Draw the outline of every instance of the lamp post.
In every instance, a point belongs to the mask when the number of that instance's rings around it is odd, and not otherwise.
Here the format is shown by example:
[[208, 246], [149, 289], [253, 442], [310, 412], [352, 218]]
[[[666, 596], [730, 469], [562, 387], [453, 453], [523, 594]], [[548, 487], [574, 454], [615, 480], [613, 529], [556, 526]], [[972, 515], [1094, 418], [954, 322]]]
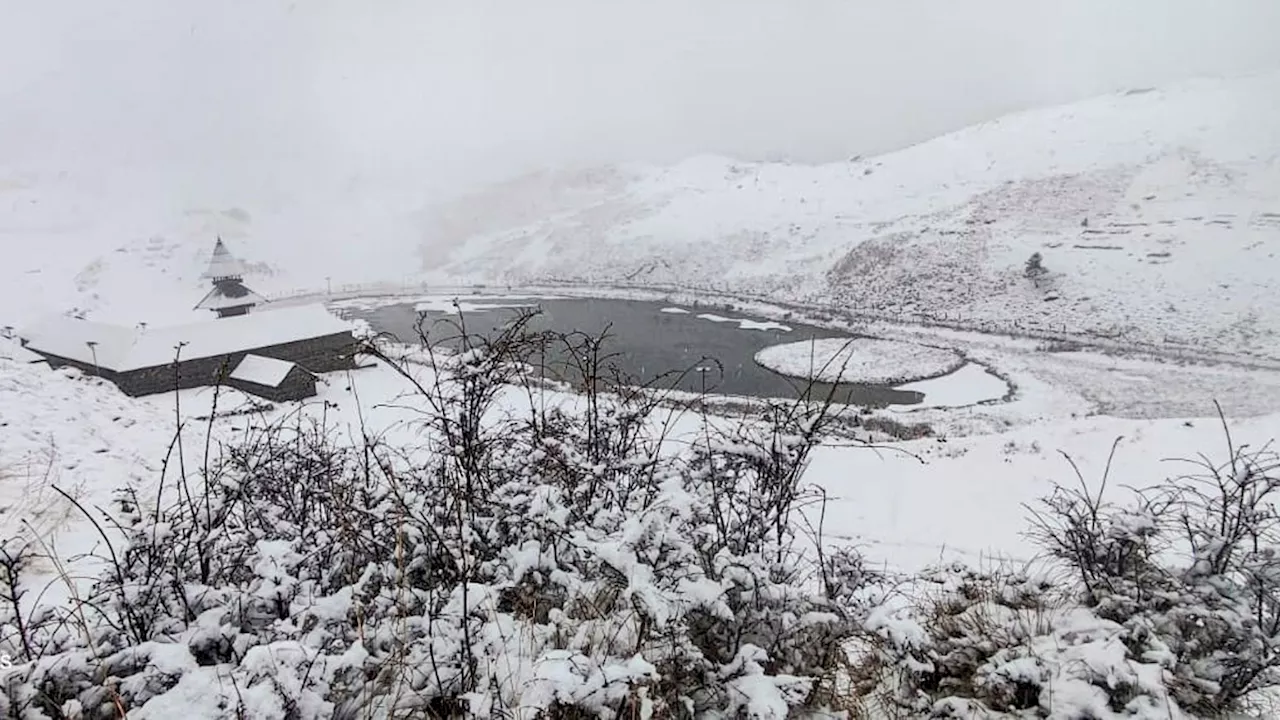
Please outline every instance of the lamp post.
[[96, 353], [97, 341], [86, 341], [87, 346], [90, 348], [94, 367], [94, 376], [100, 376], [100, 370], [98, 360]]

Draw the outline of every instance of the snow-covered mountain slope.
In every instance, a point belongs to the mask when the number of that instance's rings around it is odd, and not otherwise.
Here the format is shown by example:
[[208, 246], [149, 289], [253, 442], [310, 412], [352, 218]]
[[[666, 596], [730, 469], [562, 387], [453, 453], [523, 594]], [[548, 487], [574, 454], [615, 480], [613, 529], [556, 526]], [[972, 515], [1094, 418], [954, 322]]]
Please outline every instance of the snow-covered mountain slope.
[[[552, 171], [514, 179], [446, 205], [428, 206], [430, 196], [406, 178], [325, 179], [318, 174], [299, 186], [266, 172], [259, 182], [230, 188], [175, 183], [134, 168], [104, 169], [96, 175], [0, 164], [0, 243], [8, 253], [0, 268], [0, 325], [20, 326], [40, 314], [79, 307], [104, 322], [157, 324], [186, 321], [205, 288], [199, 275], [216, 234], [258, 270], [248, 284], [261, 293], [372, 281], [411, 281], [426, 273], [434, 280], [509, 283], [552, 277], [585, 281], [669, 284], [768, 294], [776, 298], [831, 303], [906, 319], [919, 313], [1001, 329], [1042, 328], [1111, 334], [1147, 341], [1187, 341], [1221, 350], [1280, 354], [1280, 315], [1265, 312], [1280, 267], [1271, 248], [1280, 237], [1280, 72], [1245, 79], [1201, 81], [1010, 116], [881, 157], [822, 166], [744, 163], [708, 156], [669, 167], [624, 166]], [[1050, 274], [1035, 284], [1023, 275], [1024, 262], [1039, 251]]]
[[[440, 277], [512, 283], [548, 276], [598, 282], [658, 283], [764, 293], [781, 298], [827, 302], [904, 318], [918, 314], [1011, 329], [1043, 328], [1096, 333], [1151, 342], [1185, 342], [1242, 352], [1280, 354], [1280, 314], [1265, 312], [1280, 286], [1280, 72], [1242, 79], [1197, 81], [1166, 89], [1138, 90], [1072, 105], [1012, 115], [878, 158], [821, 166], [743, 163], [703, 156], [666, 169], [627, 167], [533, 175], [467, 198], [425, 217], [425, 257]], [[1039, 251], [1049, 274], [1033, 282], [1024, 275], [1025, 262]]]

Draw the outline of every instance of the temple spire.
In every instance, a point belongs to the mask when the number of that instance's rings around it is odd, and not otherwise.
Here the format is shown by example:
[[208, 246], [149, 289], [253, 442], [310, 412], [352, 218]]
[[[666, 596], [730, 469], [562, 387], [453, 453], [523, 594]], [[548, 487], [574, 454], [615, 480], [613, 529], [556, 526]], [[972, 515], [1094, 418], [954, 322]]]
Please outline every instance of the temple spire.
[[245, 265], [230, 253], [222, 239], [218, 235], [209, 264], [202, 277], [213, 280], [215, 283], [220, 280], [242, 279], [245, 273]]
[[264, 302], [263, 298], [244, 286], [242, 279], [245, 272], [245, 265], [230, 253], [222, 239], [218, 236], [208, 267], [201, 277], [212, 280], [214, 288], [197, 304], [196, 308], [210, 310], [216, 313], [219, 318], [246, 314], [255, 306]]

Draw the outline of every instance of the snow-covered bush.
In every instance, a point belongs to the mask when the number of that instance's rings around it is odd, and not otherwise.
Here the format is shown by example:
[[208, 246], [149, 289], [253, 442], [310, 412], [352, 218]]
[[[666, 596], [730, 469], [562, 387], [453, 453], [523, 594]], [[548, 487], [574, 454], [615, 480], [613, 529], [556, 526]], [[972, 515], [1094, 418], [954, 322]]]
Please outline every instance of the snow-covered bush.
[[28, 540], [18, 537], [0, 539], [0, 656], [24, 659], [34, 657], [35, 651], [30, 642], [30, 632], [28, 626], [32, 621], [22, 610], [24, 597], [30, 593], [23, 581], [35, 560], [35, 555]]
[[1268, 448], [1235, 447], [1227, 431], [1227, 460], [1219, 465], [1203, 457], [1193, 462], [1196, 470], [1139, 495], [1127, 505], [1115, 505], [1104, 498], [1105, 482], [1093, 495], [1085, 485], [1078, 491], [1061, 490], [1046, 501], [1035, 522], [1034, 535], [1053, 556], [1065, 562], [1075, 573], [1083, 588], [1083, 602], [1100, 617], [1122, 625], [1131, 656], [1164, 665], [1171, 694], [1183, 710], [1206, 717], [1237, 709], [1257, 691], [1280, 684], [1280, 518], [1274, 504], [1280, 497], [1280, 458]]
[[[430, 379], [399, 365], [412, 391], [398, 404], [419, 409], [415, 447], [398, 446], [368, 435], [353, 443], [321, 417], [299, 413], [260, 427], [208, 457], [198, 473], [173, 472], [158, 503], [123, 493], [105, 521], [124, 533], [127, 543], [106, 546], [104, 570], [91, 591], [56, 618], [18, 627], [3, 614], [6, 647], [30, 646], [4, 681], [0, 713], [10, 717], [156, 718], [573, 717], [782, 717], [829, 702], [842, 644], [863, 621], [860, 593], [874, 578], [849, 549], [814, 556], [797, 520], [802, 505], [823, 499], [800, 485], [801, 472], [824, 427], [828, 408], [800, 403], [774, 405], [761, 420], [718, 429], [709, 424], [701, 440], [675, 453], [662, 449], [654, 394], [608, 381], [608, 358], [595, 338], [532, 336], [523, 316], [494, 338], [462, 337], [453, 352], [435, 357]], [[565, 410], [497, 401], [532, 386], [530, 356], [550, 341], [568, 345], [585, 408]]]
[[1258, 692], [1280, 685], [1280, 524], [1274, 505], [1280, 481], [1276, 456], [1268, 450], [1228, 446], [1228, 460], [1221, 466], [1201, 458], [1196, 474], [1170, 479], [1122, 504], [1107, 498], [1107, 475], [1095, 490], [1077, 473], [1079, 488], [1060, 487], [1034, 510], [1030, 535], [1065, 574], [1055, 585], [1023, 573], [979, 572], [955, 566], [916, 579], [907, 601], [875, 609], [866, 625], [872, 636], [852, 674], [874, 710], [870, 716], [1116, 718], [1218, 717], [1244, 709]]
[[1041, 717], [1064, 718], [1180, 718], [1164, 684], [1159, 663], [1133, 660], [1124, 642], [1125, 628], [1073, 603], [1041, 579], [1006, 569], [976, 571], [959, 565], [936, 568], [916, 579], [915, 594], [906, 604], [879, 607], [866, 623], [875, 640], [856, 669], [865, 692], [865, 717], [1006, 718]]

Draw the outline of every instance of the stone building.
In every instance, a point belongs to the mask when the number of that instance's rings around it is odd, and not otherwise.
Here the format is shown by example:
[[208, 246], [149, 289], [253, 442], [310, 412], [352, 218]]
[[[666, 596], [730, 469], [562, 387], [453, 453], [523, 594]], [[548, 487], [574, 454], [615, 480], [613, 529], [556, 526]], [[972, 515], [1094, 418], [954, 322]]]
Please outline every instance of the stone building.
[[114, 382], [126, 395], [138, 396], [225, 383], [270, 400], [296, 400], [316, 394], [315, 374], [355, 368], [356, 341], [350, 324], [334, 316], [322, 304], [252, 312], [265, 301], [243, 284], [244, 267], [218, 238], [205, 275], [215, 285], [196, 308], [214, 311], [219, 319], [161, 328], [128, 328], [57, 315], [19, 333], [24, 351], [34, 352], [56, 368], [71, 366]]
[[279, 402], [305, 399], [317, 395], [315, 375], [293, 362], [251, 354], [243, 358], [227, 378], [227, 384], [244, 392], [273, 401]]
[[[131, 397], [226, 383], [250, 354], [293, 364], [310, 375], [354, 368], [356, 344], [350, 324], [329, 313], [323, 305], [312, 305], [256, 312], [179, 326], [133, 329], [61, 316], [47, 319], [21, 332], [24, 348], [45, 358], [52, 367], [71, 366], [109, 380]], [[289, 386], [305, 390], [305, 381], [298, 379]]]
[[294, 400], [316, 395], [316, 374], [354, 368], [357, 345], [351, 324], [336, 317], [320, 304], [280, 309], [254, 310], [266, 301], [243, 285], [244, 264], [232, 255], [219, 237], [204, 275], [215, 286], [196, 307], [216, 312], [217, 319], [177, 326], [149, 328], [144, 325], [133, 329], [63, 316], [49, 318], [19, 333], [24, 351], [35, 353], [54, 367], [71, 366], [113, 382], [129, 396], [140, 396], [184, 389], [225, 384], [273, 401]]

